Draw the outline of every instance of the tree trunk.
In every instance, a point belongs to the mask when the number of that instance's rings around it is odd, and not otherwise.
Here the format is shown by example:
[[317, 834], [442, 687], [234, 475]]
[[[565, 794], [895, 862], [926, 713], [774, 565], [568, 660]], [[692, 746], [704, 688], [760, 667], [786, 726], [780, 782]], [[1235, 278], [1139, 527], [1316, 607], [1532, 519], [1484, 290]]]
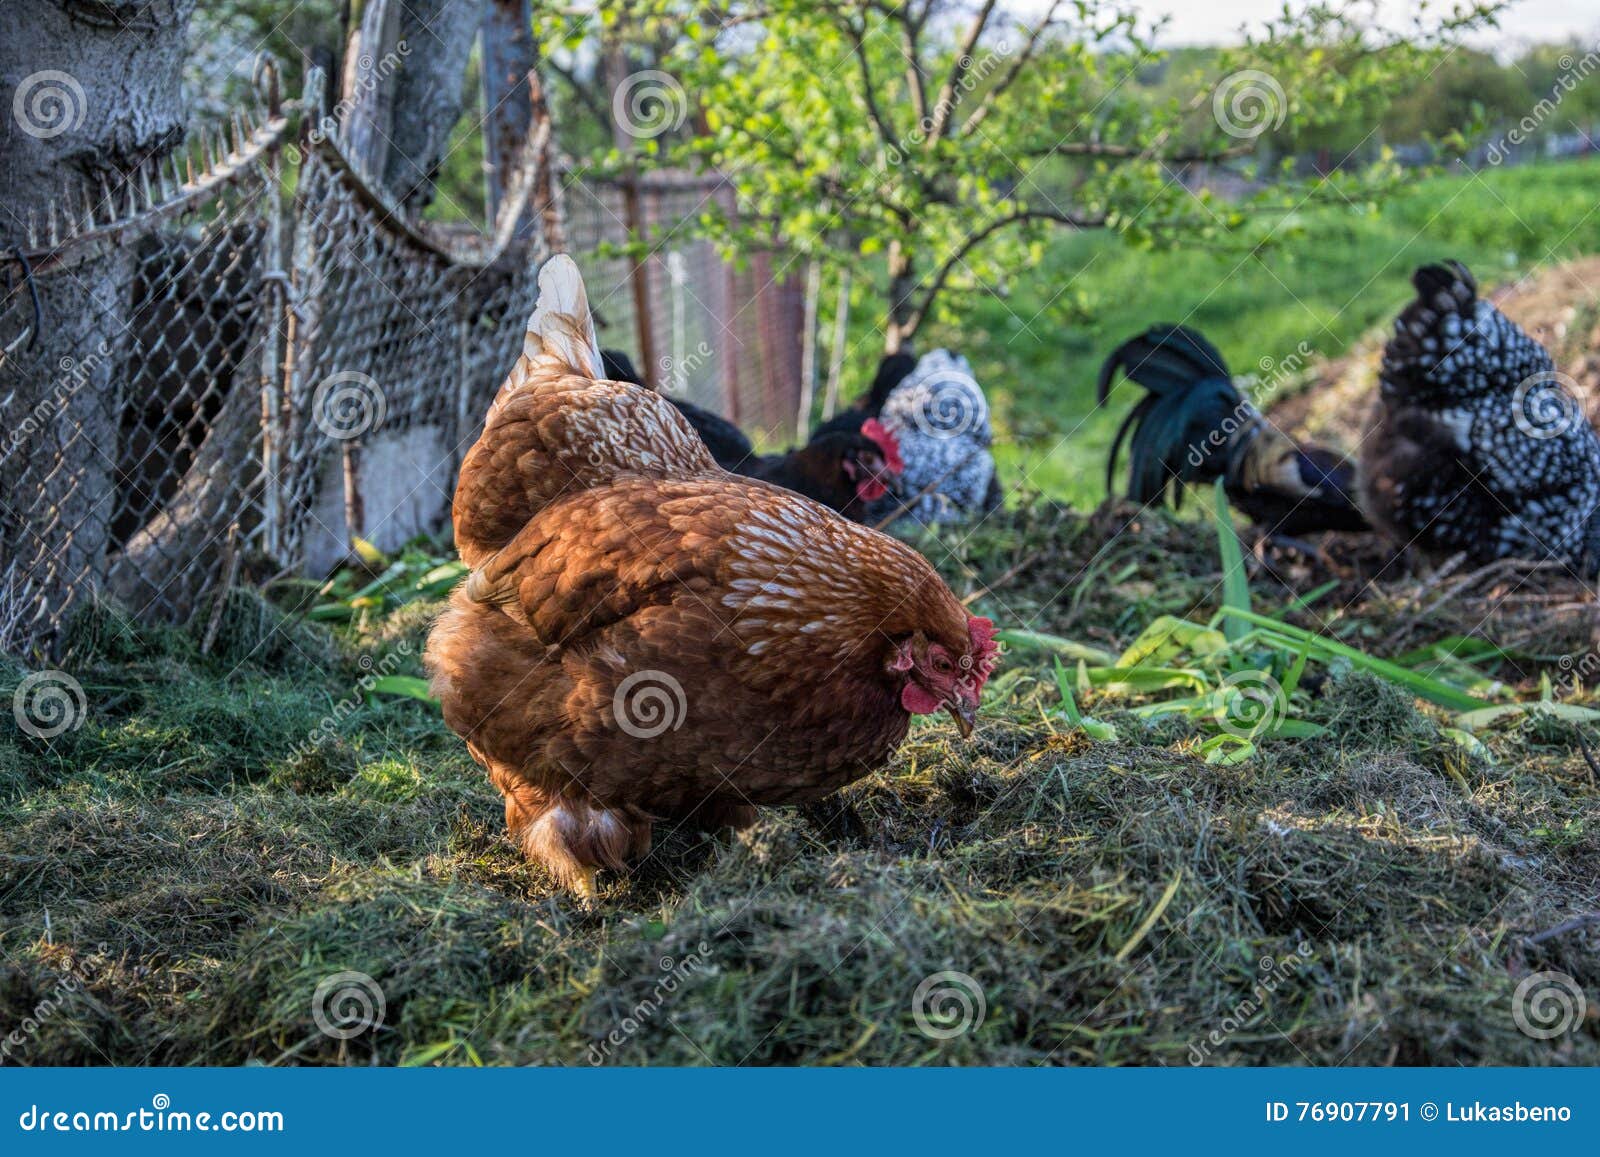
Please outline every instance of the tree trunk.
[[[120, 375], [127, 358], [133, 258], [127, 247], [82, 261], [65, 252], [64, 267], [49, 269], [60, 246], [49, 237], [52, 202], [60, 219], [64, 192], [80, 207], [92, 196], [99, 224], [124, 206], [127, 194], [115, 195], [124, 177], [141, 163], [170, 151], [184, 137], [180, 76], [194, 0], [36, 0], [0, 10], [0, 91], [9, 98], [0, 126], [0, 245], [7, 296], [0, 312], [0, 487], [6, 498], [0, 532], [13, 587], [46, 593], [56, 604], [46, 619], [89, 589], [103, 564], [113, 510], [122, 391]], [[9, 252], [19, 248], [37, 253], [31, 279]], [[103, 180], [112, 187], [115, 208], [94, 192]]]
[[895, 354], [910, 341], [913, 331], [911, 323], [914, 309], [913, 297], [916, 287], [912, 261], [899, 242], [891, 242], [888, 261], [890, 306], [886, 329], [886, 354]]
[[[537, 60], [531, 29], [531, 0], [490, 0], [482, 28], [481, 68], [485, 120], [484, 129], [486, 204], [491, 232], [499, 225], [499, 209], [509, 191], [509, 183], [526, 150], [534, 117], [534, 98], [529, 79]], [[530, 235], [535, 217], [531, 204], [515, 228], [517, 237]]]
[[343, 98], [347, 108], [342, 132], [347, 149], [357, 164], [413, 215], [420, 213], [434, 198], [436, 173], [446, 154], [451, 134], [464, 108], [465, 68], [483, 19], [486, 0], [367, 0], [360, 25], [347, 48]]

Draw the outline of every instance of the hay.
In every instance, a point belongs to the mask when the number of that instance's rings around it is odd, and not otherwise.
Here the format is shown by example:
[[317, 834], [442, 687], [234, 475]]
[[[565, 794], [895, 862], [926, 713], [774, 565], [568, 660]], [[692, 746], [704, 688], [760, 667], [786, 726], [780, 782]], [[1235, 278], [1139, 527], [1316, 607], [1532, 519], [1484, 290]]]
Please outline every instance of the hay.
[[[1488, 762], [1441, 737], [1439, 716], [1370, 676], [1326, 670], [1306, 684], [1307, 715], [1330, 729], [1317, 739], [1269, 741], [1245, 764], [1205, 764], [1191, 723], [1133, 717], [1134, 700], [1091, 695], [1084, 707], [1118, 728], [1121, 742], [1095, 745], [1061, 720], [1053, 677], [1013, 654], [973, 741], [962, 745], [943, 721], [920, 721], [892, 766], [845, 791], [846, 811], [773, 811], [737, 840], [664, 831], [652, 860], [588, 911], [558, 892], [503, 839], [497, 800], [456, 739], [414, 700], [362, 702], [316, 744], [303, 743], [357, 684], [363, 656], [406, 655], [398, 673], [414, 674], [428, 608], [409, 607], [333, 636], [288, 616], [289, 650], [260, 636], [264, 610], [240, 604], [205, 657], [190, 631], [161, 632], [130, 643], [103, 619], [71, 661], [90, 705], [83, 727], [49, 740], [0, 734], [0, 1027], [34, 1023], [11, 1063], [1191, 1064], [1600, 1063], [1600, 1028], [1593, 1019], [1551, 1042], [1526, 1037], [1511, 1018], [1512, 991], [1524, 974], [1550, 968], [1600, 993], [1600, 928], [1583, 924], [1540, 938], [1600, 904], [1600, 797], [1569, 734], [1544, 723], [1487, 733]], [[1213, 552], [1194, 526], [1110, 507], [1087, 519], [1038, 508], [998, 517], [970, 538], [925, 545], [963, 594], [997, 582], [977, 603], [986, 613], [1117, 649], [1158, 613], [1210, 614], [1220, 579]], [[370, 975], [385, 997], [383, 1025], [345, 1040], [321, 1032], [312, 1008], [317, 985], [339, 971]], [[1377, 652], [1416, 608], [1358, 601], [1335, 622]], [[1262, 606], [1284, 605], [1296, 590], [1261, 570], [1254, 593]], [[1412, 641], [1450, 634], [1444, 608], [1417, 619]], [[928, 979], [940, 997], [919, 1023], [914, 995]], [[1530, 687], [1547, 665], [1531, 660], [1507, 673]], [[8, 696], [23, 672], [1, 666], [0, 695]], [[939, 1035], [959, 1015], [973, 1008], [966, 1031]], [[50, 1004], [65, 975], [83, 982]]]

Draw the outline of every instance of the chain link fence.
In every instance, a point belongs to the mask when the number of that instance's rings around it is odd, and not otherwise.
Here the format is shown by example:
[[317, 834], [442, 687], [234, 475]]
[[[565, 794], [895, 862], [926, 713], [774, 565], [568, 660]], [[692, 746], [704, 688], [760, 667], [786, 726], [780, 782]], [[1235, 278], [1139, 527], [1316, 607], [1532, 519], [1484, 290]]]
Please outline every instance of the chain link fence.
[[[136, 616], [183, 623], [204, 613], [230, 584], [290, 573], [322, 576], [349, 557], [354, 537], [390, 551], [417, 535], [447, 535], [455, 473], [491, 399], [518, 352], [546, 243], [508, 229], [503, 237], [407, 220], [319, 126], [321, 110], [307, 106], [295, 137], [266, 70], [257, 106], [240, 110], [220, 133], [202, 129], [184, 154], [149, 166], [120, 183], [64, 196], [36, 219], [26, 247], [0, 260], [0, 649], [42, 657], [60, 653], [71, 616], [88, 601], [110, 596]], [[562, 179], [566, 242], [589, 278], [604, 343], [632, 353], [650, 380], [775, 438], [794, 432], [799, 407], [803, 294], [772, 258], [738, 271], [684, 231], [709, 198], [731, 197], [718, 179], [651, 177], [633, 189]], [[82, 354], [47, 366], [31, 351], [39, 327], [70, 330]], [[631, 234], [650, 247], [642, 263], [615, 254]]]

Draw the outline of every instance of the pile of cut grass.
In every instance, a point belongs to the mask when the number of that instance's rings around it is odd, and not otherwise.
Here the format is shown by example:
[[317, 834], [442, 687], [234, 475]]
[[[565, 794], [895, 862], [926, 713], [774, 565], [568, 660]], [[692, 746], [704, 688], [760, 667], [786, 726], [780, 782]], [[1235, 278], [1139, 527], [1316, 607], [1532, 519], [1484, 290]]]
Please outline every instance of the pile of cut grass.
[[[992, 682], [982, 727], [967, 744], [943, 721], [920, 721], [891, 766], [844, 792], [850, 813], [771, 812], [737, 840], [664, 833], [650, 862], [587, 909], [557, 891], [506, 842], [493, 790], [424, 702], [359, 693], [373, 668], [415, 676], [430, 603], [366, 606], [332, 631], [238, 592], [210, 656], [184, 631], [139, 628], [104, 608], [85, 615], [68, 666], [89, 703], [83, 726], [49, 740], [0, 731], [0, 1029], [33, 1023], [11, 1063], [959, 1064], [1600, 1063], [1600, 1027], [1592, 1017], [1553, 1041], [1524, 1035], [1511, 1014], [1517, 982], [1537, 970], [1568, 973], [1600, 1007], [1600, 927], [1581, 924], [1540, 936], [1600, 907], [1600, 796], [1569, 724], [1547, 717], [1485, 726], [1473, 751], [1442, 734], [1448, 716], [1354, 666], [1313, 666], [1294, 697], [1315, 735], [1265, 739], [1243, 763], [1205, 763], [1203, 720], [1135, 713], [1160, 697], [1088, 689], [1077, 706], [1119, 737], [1096, 743], [1071, 721], [1049, 658], [1017, 650]], [[1218, 609], [1222, 576], [1214, 540], [1187, 525], [1112, 509], [1084, 519], [1040, 506], [998, 517], [970, 537], [923, 543], [962, 593], [994, 585], [976, 604], [999, 620], [1118, 652], [1161, 613], [1204, 621]], [[312, 1007], [319, 984], [338, 973], [365, 973], [382, 991], [382, 1025], [344, 1040], [321, 1031]], [[1383, 654], [1381, 612], [1358, 604], [1325, 619]], [[1294, 593], [1259, 573], [1252, 594], [1260, 609], [1288, 606]], [[1502, 671], [1533, 693], [1541, 663]], [[0, 696], [8, 700], [23, 670], [0, 665]], [[1452, 629], [1424, 617], [1421, 635], [1444, 638]], [[1316, 627], [1315, 606], [1288, 618]]]

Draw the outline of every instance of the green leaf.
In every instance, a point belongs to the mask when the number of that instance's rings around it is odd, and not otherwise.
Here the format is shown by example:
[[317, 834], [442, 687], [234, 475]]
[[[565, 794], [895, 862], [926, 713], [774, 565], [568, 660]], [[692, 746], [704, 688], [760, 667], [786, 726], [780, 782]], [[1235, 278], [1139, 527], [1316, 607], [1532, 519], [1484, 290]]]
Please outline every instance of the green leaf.
[[[1227, 608], [1248, 613], [1251, 609], [1251, 598], [1242, 547], [1233, 524], [1223, 479], [1218, 477], [1214, 490], [1214, 513], [1223, 573], [1223, 605]], [[1224, 622], [1224, 633], [1231, 642], [1247, 629], [1244, 624], [1230, 619]]]
[[1114, 663], [1119, 669], [1162, 664], [1186, 651], [1202, 657], [1225, 649], [1229, 643], [1223, 633], [1209, 627], [1172, 616], [1163, 615], [1154, 620]]
[[1058, 656], [1054, 660], [1054, 670], [1057, 687], [1061, 698], [1063, 712], [1071, 724], [1083, 730], [1093, 739], [1106, 742], [1115, 742], [1118, 738], [1118, 734], [1114, 726], [1083, 715], [1078, 708], [1067, 673]]
[[1323, 636], [1264, 616], [1230, 607], [1224, 607], [1218, 615], [1236, 618], [1270, 629], [1266, 634], [1280, 636], [1286, 648], [1308, 643], [1314, 656], [1321, 657], [1338, 657], [1348, 659], [1353, 665], [1407, 688], [1419, 697], [1455, 711], [1473, 711], [1488, 705], [1482, 700], [1448, 684], [1427, 677]]
[[1020, 629], [1004, 629], [995, 633], [995, 639], [1010, 646], [1029, 649], [1049, 651], [1073, 659], [1081, 659], [1097, 665], [1110, 666], [1117, 662], [1116, 656], [1110, 652], [1095, 647], [1052, 635]]
[[376, 567], [384, 565], [387, 561], [387, 556], [367, 540], [358, 536], [352, 536], [352, 546], [359, 558], [370, 567]]
[[1454, 727], [1445, 727], [1440, 729], [1441, 735], [1455, 743], [1465, 750], [1489, 763], [1495, 762], [1492, 754], [1485, 744], [1469, 731]]
[[1198, 749], [1207, 764], [1227, 766], [1244, 762], [1256, 753], [1256, 745], [1250, 740], [1227, 734], [1212, 737], [1201, 744]]
[[430, 695], [428, 680], [412, 676], [386, 675], [373, 680], [372, 689], [375, 693], [412, 698], [438, 708], [439, 702]]
[[1091, 686], [1097, 687], [1109, 694], [1141, 694], [1181, 687], [1204, 692], [1210, 687], [1210, 681], [1205, 672], [1191, 668], [1173, 668], [1149, 666], [1083, 668], [1083, 674]]

